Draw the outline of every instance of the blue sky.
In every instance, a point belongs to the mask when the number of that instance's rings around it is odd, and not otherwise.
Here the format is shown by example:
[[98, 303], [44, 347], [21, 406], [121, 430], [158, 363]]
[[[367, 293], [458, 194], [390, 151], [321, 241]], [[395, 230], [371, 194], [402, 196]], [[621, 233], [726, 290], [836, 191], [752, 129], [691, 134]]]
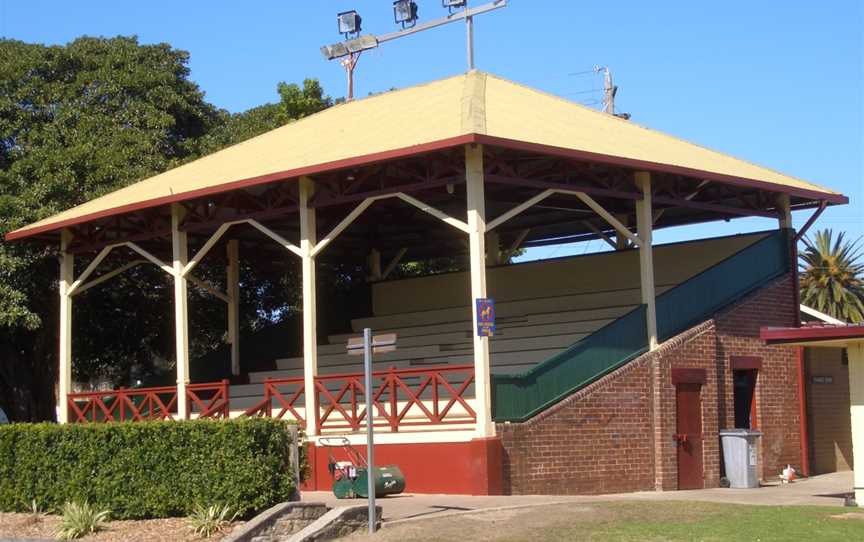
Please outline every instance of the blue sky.
[[[507, 8], [479, 18], [476, 23], [476, 67], [577, 101], [589, 102], [599, 97], [600, 77], [570, 74], [587, 70], [598, 64], [610, 66], [619, 86], [618, 109], [632, 114], [633, 121], [844, 192], [853, 203], [827, 210], [816, 226], [848, 231], [853, 237], [864, 235], [864, 108], [862, 101], [864, 30], [860, 0], [785, 0], [704, 2], [678, 1], [511, 0]], [[30, 42], [63, 44], [81, 35], [137, 35], [143, 43], [166, 42], [191, 53], [192, 76], [214, 104], [236, 112], [275, 99], [278, 81], [298, 82], [307, 77], [319, 78], [330, 95], [343, 96], [345, 86], [342, 68], [322, 58], [318, 47], [337, 40], [335, 13], [354, 8], [364, 17], [364, 32], [383, 33], [394, 29], [390, 1], [350, 0], [231, 2], [106, 1], [54, 2], [42, 0], [0, 0], [0, 35]], [[452, 75], [465, 70], [464, 26], [456, 24], [393, 42], [361, 58], [357, 76], [357, 96]], [[658, 242], [776, 227], [775, 220], [741, 219], [730, 222], [657, 232]], [[418, 0], [422, 21], [444, 14], [438, 0]], [[542, 254], [558, 256], [601, 248], [596, 241], [592, 245], [545, 249]], [[795, 213], [795, 226], [803, 225], [809, 212]]]

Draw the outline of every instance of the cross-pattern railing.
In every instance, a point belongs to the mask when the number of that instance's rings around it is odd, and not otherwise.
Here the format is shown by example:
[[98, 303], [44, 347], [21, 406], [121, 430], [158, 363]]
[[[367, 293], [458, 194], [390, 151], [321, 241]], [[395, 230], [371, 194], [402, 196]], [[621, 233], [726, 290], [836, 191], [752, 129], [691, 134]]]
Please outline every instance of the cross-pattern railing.
[[[476, 413], [471, 404], [474, 380], [474, 367], [469, 365], [379, 371], [373, 373], [373, 423], [379, 427], [386, 427], [395, 433], [402, 427], [472, 425], [476, 423]], [[69, 394], [70, 422], [92, 422], [170, 420], [177, 419], [177, 391], [174, 386], [77, 393]], [[322, 375], [315, 379], [315, 414], [311, 416], [319, 432], [358, 431], [366, 425], [365, 390], [362, 374]], [[266, 379], [263, 383], [263, 398], [242, 415], [292, 420], [305, 426], [308, 418], [305, 408], [305, 386], [303, 377], [282, 379]], [[230, 414], [229, 382], [225, 380], [217, 383], [187, 385], [187, 397], [192, 418], [228, 418]]]
[[[172, 420], [177, 418], [177, 388], [173, 386], [158, 387], [74, 393], [68, 394], [68, 403], [71, 423], [132, 421]], [[200, 418], [228, 418], [230, 410], [229, 383], [227, 379], [216, 383], [188, 384], [186, 390], [187, 400], [189, 404], [191, 417]]]
[[[375, 426], [389, 427], [391, 431], [398, 431], [400, 427], [438, 425], [471, 424], [476, 423], [476, 413], [464, 396], [474, 381], [474, 369], [472, 365], [380, 371], [373, 373], [373, 422]], [[320, 431], [343, 430], [357, 431], [366, 424], [365, 391], [362, 374], [318, 376], [315, 381], [316, 391], [316, 424]]]
[[[305, 427], [305, 418], [298, 410], [303, 404], [304, 390], [304, 380], [301, 376], [297, 378], [277, 379], [267, 378], [264, 382], [264, 398], [254, 406], [245, 411], [246, 416], [268, 417], [282, 419], [288, 414], [288, 419], [293, 419]], [[274, 401], [277, 405], [278, 411], [274, 414]]]

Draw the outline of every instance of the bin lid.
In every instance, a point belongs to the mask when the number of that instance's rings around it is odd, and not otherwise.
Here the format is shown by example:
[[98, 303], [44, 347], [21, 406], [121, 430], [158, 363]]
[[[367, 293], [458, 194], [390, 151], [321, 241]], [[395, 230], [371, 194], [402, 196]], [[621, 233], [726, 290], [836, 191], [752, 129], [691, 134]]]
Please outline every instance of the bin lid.
[[762, 431], [740, 428], [731, 428], [729, 429], [722, 429], [718, 432], [720, 436], [751, 437], [758, 437], [763, 435]]

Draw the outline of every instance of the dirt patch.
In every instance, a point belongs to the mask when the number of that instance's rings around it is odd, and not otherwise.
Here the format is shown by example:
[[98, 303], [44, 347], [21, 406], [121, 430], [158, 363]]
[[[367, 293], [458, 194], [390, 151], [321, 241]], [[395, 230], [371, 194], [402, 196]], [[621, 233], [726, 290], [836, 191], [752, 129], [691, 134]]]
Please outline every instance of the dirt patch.
[[829, 516], [833, 519], [848, 520], [864, 520], [864, 512], [851, 512], [849, 513], [840, 514]]
[[[379, 531], [371, 540], [385, 542], [401, 542], [409, 540], [419, 540], [433, 542], [441, 541], [466, 540], [481, 542], [535, 540], [538, 530], [554, 525], [572, 523], [590, 517], [597, 521], [610, 515], [604, 510], [590, 506], [574, 505], [538, 506], [505, 509], [483, 512], [460, 514], [414, 522], [405, 522]], [[370, 540], [366, 533], [357, 533], [343, 540], [355, 542], [362, 540]]]
[[[188, 542], [205, 540], [194, 535], [183, 518], [131, 521], [112, 521], [107, 523], [104, 530], [80, 539], [85, 542]], [[59, 523], [59, 517], [49, 515], [36, 518], [31, 514], [0, 513], [0, 539], [7, 538], [49, 540], [54, 539], [56, 530]], [[222, 534], [206, 540], [217, 541], [224, 537]], [[230, 527], [226, 532], [230, 532]]]

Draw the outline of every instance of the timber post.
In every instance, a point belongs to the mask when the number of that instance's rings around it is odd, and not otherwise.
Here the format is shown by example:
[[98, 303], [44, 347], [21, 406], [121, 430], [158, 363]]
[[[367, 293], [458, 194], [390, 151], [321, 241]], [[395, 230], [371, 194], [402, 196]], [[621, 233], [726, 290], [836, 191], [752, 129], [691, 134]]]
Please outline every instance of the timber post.
[[171, 204], [171, 223], [173, 266], [175, 313], [176, 367], [177, 375], [177, 395], [178, 419], [188, 419], [190, 415], [186, 390], [190, 381], [189, 372], [188, 309], [188, 287], [187, 280], [183, 273], [184, 269], [188, 262], [188, 245], [186, 232], [179, 229], [185, 214], [185, 209], [179, 204]]
[[307, 435], [314, 436], [318, 434], [315, 380], [317, 373], [317, 302], [315, 261], [313, 253], [317, 241], [316, 211], [308, 205], [315, 189], [314, 183], [310, 177], [300, 177], [300, 202], [299, 206], [301, 239], [300, 244], [302, 267], [302, 304], [305, 414]]
[[72, 238], [72, 233], [67, 229], [63, 229], [61, 233], [59, 294], [60, 298], [59, 339], [59, 352], [58, 421], [63, 424], [68, 423], [68, 395], [71, 389], [72, 353], [72, 297], [69, 290], [74, 278], [74, 255], [68, 251]]
[[649, 350], [655, 350], [658, 346], [655, 288], [653, 257], [653, 225], [651, 179], [650, 172], [635, 172], [635, 179], [637, 186], [642, 193], [642, 199], [636, 201], [637, 229], [637, 234], [641, 242], [639, 246], [641, 296], [642, 304], [646, 306], [646, 316]]
[[474, 320], [472, 324], [473, 350], [475, 373], [475, 388], [477, 423], [477, 436], [481, 438], [495, 436], [495, 430], [491, 416], [490, 371], [490, 356], [489, 337], [479, 337], [476, 330], [477, 312], [476, 299], [487, 298], [486, 275], [486, 251], [485, 246], [486, 222], [484, 184], [483, 149], [482, 145], [467, 145], [465, 157], [466, 169], [467, 214], [469, 235], [472, 316]]

